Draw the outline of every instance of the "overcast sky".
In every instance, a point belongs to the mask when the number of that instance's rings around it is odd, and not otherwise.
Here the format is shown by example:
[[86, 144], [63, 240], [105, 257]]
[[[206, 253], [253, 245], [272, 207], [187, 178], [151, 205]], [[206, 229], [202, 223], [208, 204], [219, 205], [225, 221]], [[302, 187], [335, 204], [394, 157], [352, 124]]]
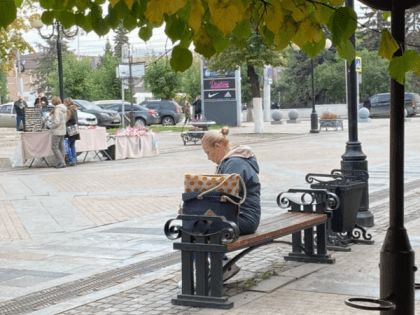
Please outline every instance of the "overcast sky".
[[[86, 35], [83, 31], [79, 31], [79, 35], [69, 42], [70, 49], [74, 51], [77, 55], [80, 51], [80, 55], [101, 56], [104, 51], [105, 45], [108, 39], [113, 47], [114, 45], [114, 41], [115, 33], [111, 31], [108, 35], [101, 37], [97, 36], [93, 31]], [[164, 33], [164, 26], [158, 29], [154, 29], [152, 38], [145, 44], [138, 36], [138, 28], [128, 34], [130, 43], [137, 51], [141, 51], [145, 55], [155, 52], [155, 54], [162, 54], [165, 50], [165, 44], [167, 49], [172, 48], [172, 43]], [[35, 30], [27, 33], [23, 37], [34, 47], [35, 51], [37, 43], [44, 43], [43, 39], [39, 36], [37, 31]], [[364, 14], [361, 8], [362, 4], [356, 0], [355, 3], [355, 9], [359, 17]], [[48, 35], [51, 28], [43, 31], [43, 35]]]

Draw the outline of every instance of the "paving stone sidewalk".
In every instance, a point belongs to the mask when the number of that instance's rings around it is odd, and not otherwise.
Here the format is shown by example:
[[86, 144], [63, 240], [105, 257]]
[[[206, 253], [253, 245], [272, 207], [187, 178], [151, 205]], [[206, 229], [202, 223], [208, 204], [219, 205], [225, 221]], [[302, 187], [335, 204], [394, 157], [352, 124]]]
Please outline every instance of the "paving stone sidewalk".
[[[334, 252], [333, 256], [337, 259], [336, 265], [307, 264], [283, 261], [283, 256], [289, 252], [290, 248], [280, 244], [273, 244], [254, 251], [238, 262], [242, 272], [228, 282], [226, 294], [236, 304], [232, 310], [215, 310], [171, 305], [170, 299], [181, 293], [176, 283], [180, 280], [180, 272], [176, 271], [161, 278], [153, 280], [140, 286], [58, 313], [62, 315], [103, 315], [107, 314], [120, 315], [151, 314], [155, 315], [172, 314], [227, 314], [231, 315], [254, 314], [306, 315], [311, 314], [369, 314], [369, 312], [350, 308], [344, 304], [344, 298], [360, 296], [375, 298], [379, 297], [379, 254], [388, 224], [388, 220], [382, 220], [367, 230], [374, 236], [375, 245], [351, 245], [352, 252]], [[417, 208], [420, 201], [420, 186], [406, 194], [406, 223], [414, 251], [420, 250], [420, 213]], [[378, 217], [385, 217], [389, 209], [387, 202], [383, 201], [370, 210]], [[416, 296], [416, 309], [420, 310], [420, 291]], [[416, 256], [416, 265], [420, 264], [420, 257]]]
[[[44, 167], [6, 171], [0, 174], [0, 271], [0, 315], [32, 313], [38, 315], [78, 312], [77, 306], [90, 307], [90, 303], [99, 303], [104, 306], [101, 300], [111, 298], [120, 299], [119, 295], [134, 290], [150, 290], [160, 282], [169, 288], [168, 296], [175, 296], [179, 290], [176, 286], [179, 276], [180, 265], [176, 261], [171, 243], [163, 234], [163, 222], [175, 216], [182, 190], [182, 180], [184, 172], [214, 172], [214, 165], [208, 161], [199, 146], [184, 146], [178, 134], [162, 134], [159, 140], [162, 155], [153, 159], [146, 159], [82, 163], [75, 168], [60, 170]], [[254, 279], [256, 273], [262, 277], [268, 277], [267, 271], [275, 270], [281, 276], [273, 276], [261, 283], [269, 283], [277, 279], [283, 283], [293, 277], [293, 282], [280, 289], [287, 298], [284, 312], [298, 310], [300, 306], [292, 303], [297, 296], [308, 303], [317, 303], [316, 295], [328, 305], [327, 297], [338, 301], [344, 296], [366, 293], [376, 297], [376, 288], [369, 283], [378, 283], [378, 271], [374, 253], [379, 253], [387, 222], [388, 152], [389, 120], [376, 120], [369, 124], [359, 124], [359, 137], [369, 161], [371, 209], [375, 216], [375, 227], [371, 230], [377, 243], [371, 247], [354, 246], [351, 253], [336, 253], [338, 264], [323, 270], [319, 266], [284, 263], [283, 257], [291, 248], [279, 244], [267, 246], [250, 254], [239, 263], [243, 270], [230, 284], [228, 293], [235, 302], [235, 309], [230, 311], [254, 312], [251, 305], [240, 307], [250, 301], [268, 299], [270, 290], [255, 286], [245, 292], [239, 281]], [[304, 176], [310, 172], [328, 173], [339, 166], [347, 138], [347, 131], [322, 132], [316, 135], [308, 133], [309, 122], [298, 125], [266, 126], [266, 135], [252, 135], [252, 125], [232, 129], [231, 142], [250, 144], [257, 155], [261, 170], [263, 218], [267, 219], [279, 211], [274, 200], [277, 194], [290, 188], [305, 187]], [[419, 149], [417, 137], [407, 137], [406, 144], [406, 220], [409, 224], [418, 225], [417, 197], [420, 175], [418, 164]], [[420, 133], [420, 119], [413, 119], [406, 126], [406, 133], [411, 135]], [[338, 279], [334, 288], [341, 296], [332, 295], [322, 278]], [[171, 307], [171, 310], [186, 314], [198, 312], [210, 314], [208, 310]], [[296, 283], [295, 278], [310, 279], [310, 272], [321, 277], [299, 285], [298, 289], [290, 289]], [[356, 279], [371, 291], [361, 293], [356, 285], [348, 286], [347, 279]], [[346, 278], [339, 277], [341, 267], [349, 271]], [[162, 298], [156, 303], [167, 304], [171, 299]], [[150, 305], [147, 300], [137, 300], [138, 305]], [[116, 305], [127, 303], [133, 306], [132, 300], [120, 301]], [[415, 239], [419, 233], [410, 230], [410, 235]], [[359, 270], [368, 275], [365, 279], [359, 275]], [[315, 283], [319, 286], [308, 291], [301, 288], [311, 288]], [[149, 272], [141, 272], [140, 266], [148, 268]], [[277, 311], [276, 305], [268, 313]], [[142, 312], [141, 307], [131, 312]], [[113, 312], [123, 312], [121, 307]], [[351, 290], [342, 293], [347, 286]], [[103, 314], [113, 313], [105, 309]], [[332, 271], [323, 275], [324, 270]]]

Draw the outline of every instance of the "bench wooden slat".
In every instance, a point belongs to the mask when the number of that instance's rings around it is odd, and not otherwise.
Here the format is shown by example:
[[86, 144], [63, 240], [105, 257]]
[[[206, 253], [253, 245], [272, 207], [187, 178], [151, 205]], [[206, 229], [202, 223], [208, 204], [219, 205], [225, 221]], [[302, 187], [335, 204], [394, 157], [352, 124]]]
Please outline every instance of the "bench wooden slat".
[[298, 231], [327, 222], [328, 218], [327, 215], [310, 213], [296, 213], [288, 212], [269, 219], [260, 225], [256, 233], [239, 237], [237, 241], [226, 245], [226, 251], [229, 252], [243, 248], [257, 245]]

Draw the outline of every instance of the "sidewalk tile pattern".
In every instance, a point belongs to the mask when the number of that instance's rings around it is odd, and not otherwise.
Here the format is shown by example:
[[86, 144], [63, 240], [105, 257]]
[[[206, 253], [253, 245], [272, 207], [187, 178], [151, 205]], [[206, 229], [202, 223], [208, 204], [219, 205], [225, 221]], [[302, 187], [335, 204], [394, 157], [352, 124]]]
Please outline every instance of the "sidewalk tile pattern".
[[[102, 197], [83, 197], [73, 198], [70, 200], [72, 204], [85, 214], [85, 216], [98, 226], [113, 223], [119, 222], [138, 217], [159, 213], [164, 211], [176, 209], [180, 202], [180, 197], [177, 193], [172, 195], [158, 196], [154, 195], [142, 196], [124, 196]], [[175, 210], [174, 211], [174, 215], [176, 215]]]
[[29, 240], [30, 236], [29, 235], [23, 226], [12, 205], [11, 201], [0, 201], [0, 242], [8, 242], [22, 240]]

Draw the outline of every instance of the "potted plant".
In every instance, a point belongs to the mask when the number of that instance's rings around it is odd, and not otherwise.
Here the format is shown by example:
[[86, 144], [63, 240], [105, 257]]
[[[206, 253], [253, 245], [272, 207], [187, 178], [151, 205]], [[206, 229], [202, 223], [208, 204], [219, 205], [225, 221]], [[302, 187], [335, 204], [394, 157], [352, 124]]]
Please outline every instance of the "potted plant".
[[320, 125], [320, 129], [325, 128], [325, 130], [328, 130], [328, 128], [334, 128], [334, 130], [338, 130], [339, 126], [343, 131], [343, 121], [338, 114], [333, 113], [329, 111], [323, 113], [320, 120], [319, 119]]

